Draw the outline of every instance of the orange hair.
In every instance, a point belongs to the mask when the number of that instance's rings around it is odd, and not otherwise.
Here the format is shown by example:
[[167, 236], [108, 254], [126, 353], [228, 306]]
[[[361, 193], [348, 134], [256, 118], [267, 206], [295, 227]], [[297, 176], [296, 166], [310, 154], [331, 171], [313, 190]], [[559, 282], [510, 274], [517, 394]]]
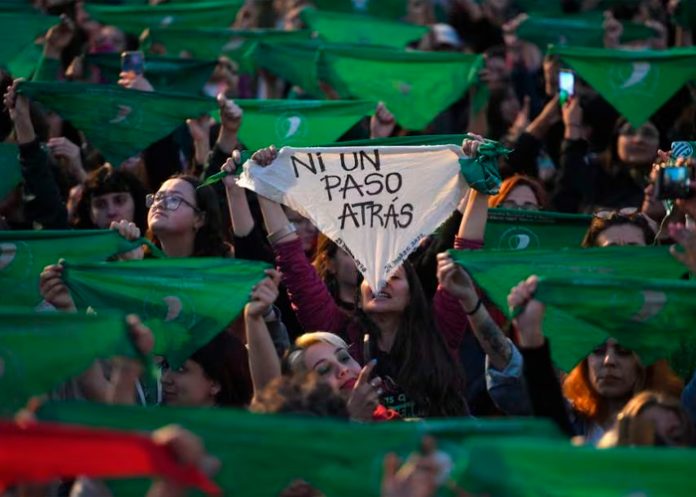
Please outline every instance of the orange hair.
[[[603, 399], [592, 387], [589, 380], [587, 357], [568, 374], [563, 384], [563, 393], [570, 402], [575, 410], [587, 418], [594, 421], [600, 420], [606, 416], [606, 405]], [[645, 390], [651, 390], [673, 396], [679, 397], [684, 386], [684, 382], [671, 368], [666, 360], [659, 360], [646, 368], [638, 363], [639, 371], [633, 394], [639, 393]]]
[[543, 185], [537, 180], [525, 175], [516, 174], [502, 181], [500, 188], [499, 193], [493, 196], [489, 197], [488, 204], [488, 208], [495, 208], [500, 206], [516, 186], [528, 186], [533, 192], [536, 197], [541, 209], [548, 209], [548, 199]]

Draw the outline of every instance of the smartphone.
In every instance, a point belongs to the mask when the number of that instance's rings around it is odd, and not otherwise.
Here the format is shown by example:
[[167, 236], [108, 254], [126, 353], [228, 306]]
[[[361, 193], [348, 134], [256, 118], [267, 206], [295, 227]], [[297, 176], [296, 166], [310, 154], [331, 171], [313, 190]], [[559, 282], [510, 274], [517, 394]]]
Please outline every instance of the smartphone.
[[144, 66], [145, 62], [144, 55], [142, 51], [124, 51], [121, 55], [121, 72], [132, 72], [138, 75], [144, 75]]
[[573, 72], [566, 70], [559, 70], [559, 93], [560, 101], [561, 105], [568, 101], [575, 93], [574, 89], [575, 83], [575, 76]]
[[689, 198], [692, 195], [691, 186], [694, 180], [693, 168], [682, 166], [667, 166], [660, 168], [655, 185], [655, 197], [660, 200], [665, 200]]

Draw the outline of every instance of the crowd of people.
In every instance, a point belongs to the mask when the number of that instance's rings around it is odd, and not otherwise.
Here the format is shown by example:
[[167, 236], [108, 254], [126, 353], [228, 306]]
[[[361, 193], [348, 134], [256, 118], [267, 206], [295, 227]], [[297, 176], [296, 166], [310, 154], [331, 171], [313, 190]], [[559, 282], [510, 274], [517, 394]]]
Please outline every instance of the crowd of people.
[[[445, 418], [532, 416], [550, 419], [574, 443], [605, 447], [650, 445], [688, 448], [696, 445], [696, 379], [677, 376], [666, 357], [650, 363], [612, 337], [598, 345], [569, 372], [557, 369], [545, 331], [545, 304], [535, 297], [539, 277], [532, 273], [508, 292], [508, 309], [499, 309], [449, 250], [483, 251], [489, 209], [591, 214], [582, 248], [665, 245], [682, 265], [684, 281], [696, 275], [696, 156], [677, 156], [672, 142], [696, 142], [696, 88], [692, 81], [679, 89], [648, 121], [635, 126], [576, 72], [573, 96], [559, 90], [560, 59], [516, 34], [534, 2], [507, 0], [404, 0], [404, 22], [428, 27], [425, 35], [405, 49], [485, 54], [478, 87], [472, 88], [421, 130], [403, 129], [386, 104], [375, 102], [375, 113], [357, 124], [339, 140], [470, 133], [460, 145], [462, 155], [475, 158], [486, 139], [497, 140], [512, 151], [498, 162], [501, 179], [496, 195], [467, 188], [456, 211], [419, 246], [380, 289], [371, 289], [349, 254], [296, 211], [237, 185], [246, 152], [257, 165], [273, 168], [278, 152], [270, 132], [266, 148], [249, 151], [238, 135], [246, 117], [235, 98], [303, 99], [308, 92], [264, 69], [242, 74], [236, 61], [221, 56], [213, 73], [197, 94], [216, 98], [219, 112], [212, 116], [191, 115], [178, 129], [120, 164], [107, 162], [85, 132], [21, 92], [21, 81], [6, 69], [0, 69], [4, 109], [0, 115], [3, 141], [17, 145], [22, 181], [0, 200], [0, 222], [4, 230], [114, 230], [130, 242], [146, 237], [150, 242], [112, 258], [127, 261], [154, 257], [152, 245], [169, 258], [232, 258], [270, 262], [273, 266], [254, 287], [241, 317], [179, 365], [155, 355], [158, 374], [149, 382], [141, 361], [99, 357], [77, 378], [54, 378], [58, 386], [40, 402], [83, 400], [91, 402], [201, 408], [238, 408], [253, 412], [336, 418], [363, 423]], [[87, 54], [139, 51], [139, 34], [99, 22], [88, 14], [90, 1], [27, 0], [26, 6], [55, 17], [55, 24], [38, 40], [43, 50], [32, 76], [34, 80], [107, 84], [99, 69], [89, 64]], [[658, 51], [693, 46], [690, 29], [673, 19], [690, 1], [640, 0], [558, 0], [559, 16], [570, 16], [605, 9], [598, 17], [605, 49]], [[304, 30], [302, 10], [316, 7], [304, 0], [246, 0], [228, 27], [238, 29]], [[386, 459], [382, 495], [391, 497], [436, 495], [438, 483], [430, 458], [419, 454], [401, 468], [391, 455]], [[64, 280], [60, 252], [40, 274], [41, 312], [82, 313]], [[5, 495], [108, 495], [98, 481], [70, 478], [49, 486], [17, 485]], [[183, 428], [166, 430], [166, 441], [180, 459], [211, 469], [199, 441]], [[667, 166], [687, 169], [686, 194], [670, 199], [656, 194], [660, 177]], [[127, 316], [128, 335], [142, 356], [152, 356], [154, 335], [136, 314]], [[158, 88], [141, 71], [123, 70], [117, 85], [134, 91], [157, 92]], [[653, 34], [648, 39], [622, 41], [625, 24], [649, 25]], [[179, 495], [183, 490], [173, 481], [159, 481], [147, 495]], [[322, 495], [309, 484], [293, 483], [282, 495]], [[144, 54], [185, 57], [158, 44]], [[323, 84], [325, 100], [336, 97], [332, 88]], [[490, 93], [484, 105], [475, 105], [484, 89]], [[205, 182], [219, 172], [229, 173], [216, 183]], [[13, 292], [11, 283], [3, 279], [3, 292]]]

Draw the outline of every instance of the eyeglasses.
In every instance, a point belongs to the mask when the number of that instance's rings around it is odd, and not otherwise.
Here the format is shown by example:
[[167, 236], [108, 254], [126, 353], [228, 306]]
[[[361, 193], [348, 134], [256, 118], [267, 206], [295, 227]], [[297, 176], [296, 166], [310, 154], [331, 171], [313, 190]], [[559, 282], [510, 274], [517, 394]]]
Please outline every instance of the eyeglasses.
[[157, 204], [161, 203], [163, 208], [168, 211], [176, 211], [182, 203], [183, 203], [191, 208], [196, 212], [201, 212], [199, 208], [180, 196], [176, 195], [167, 195], [158, 193], [156, 194], [150, 194], [146, 195], [146, 207], [150, 208]]
[[604, 220], [610, 220], [617, 217], [627, 219], [633, 221], [639, 217], [643, 219], [654, 233], [657, 233], [658, 227], [656, 222], [646, 215], [638, 210], [636, 207], [628, 207], [617, 210], [604, 210], [598, 211], [593, 214], [594, 217]]

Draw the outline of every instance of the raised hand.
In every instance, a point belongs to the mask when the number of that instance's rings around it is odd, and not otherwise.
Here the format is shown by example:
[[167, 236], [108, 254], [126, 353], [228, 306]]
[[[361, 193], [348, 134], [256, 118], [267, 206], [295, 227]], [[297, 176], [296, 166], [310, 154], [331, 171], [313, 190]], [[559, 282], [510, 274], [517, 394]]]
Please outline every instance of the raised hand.
[[278, 286], [281, 278], [281, 273], [275, 269], [268, 269], [265, 271], [266, 277], [253, 287], [250, 300], [246, 305], [245, 310], [245, 317], [259, 319], [264, 317], [268, 313], [279, 294]]
[[518, 315], [514, 318], [513, 323], [519, 332], [519, 346], [532, 348], [539, 347], [544, 344], [544, 339], [542, 331], [542, 325], [545, 309], [545, 305], [533, 298], [536, 290], [538, 282], [538, 276], [531, 276], [526, 280], [521, 282], [513, 288], [508, 296], [508, 305], [513, 312], [520, 311]]
[[382, 138], [390, 136], [394, 129], [396, 124], [394, 116], [387, 108], [383, 102], [380, 102], [370, 120], [370, 138]]
[[251, 159], [261, 166], [268, 166], [276, 159], [278, 154], [277, 150], [274, 145], [269, 146], [271, 147], [264, 148], [257, 151], [252, 155]]
[[[110, 226], [110, 229], [117, 231], [121, 236], [127, 240], [132, 241], [138, 240], [141, 236], [140, 230], [135, 223], [125, 220], [117, 221], [113, 221]], [[122, 253], [118, 255], [118, 260], [139, 260], [144, 258], [144, 248], [141, 246], [130, 251]]]
[[353, 390], [347, 403], [347, 407], [350, 414], [351, 419], [357, 420], [368, 421], [372, 420], [372, 414], [379, 404], [379, 398], [382, 393], [381, 385], [383, 381], [378, 377], [370, 379], [372, 372], [376, 366], [377, 360], [372, 360], [362, 369], [354, 386]]
[[63, 266], [60, 264], [46, 266], [40, 275], [39, 287], [41, 296], [50, 304], [59, 310], [63, 311], [74, 312], [77, 310], [69, 290], [63, 281], [62, 277], [63, 273]]
[[441, 286], [454, 296], [461, 302], [465, 309], [472, 309], [478, 303], [478, 296], [473, 282], [470, 277], [462, 267], [456, 263], [447, 252], [437, 254], [437, 278]]

